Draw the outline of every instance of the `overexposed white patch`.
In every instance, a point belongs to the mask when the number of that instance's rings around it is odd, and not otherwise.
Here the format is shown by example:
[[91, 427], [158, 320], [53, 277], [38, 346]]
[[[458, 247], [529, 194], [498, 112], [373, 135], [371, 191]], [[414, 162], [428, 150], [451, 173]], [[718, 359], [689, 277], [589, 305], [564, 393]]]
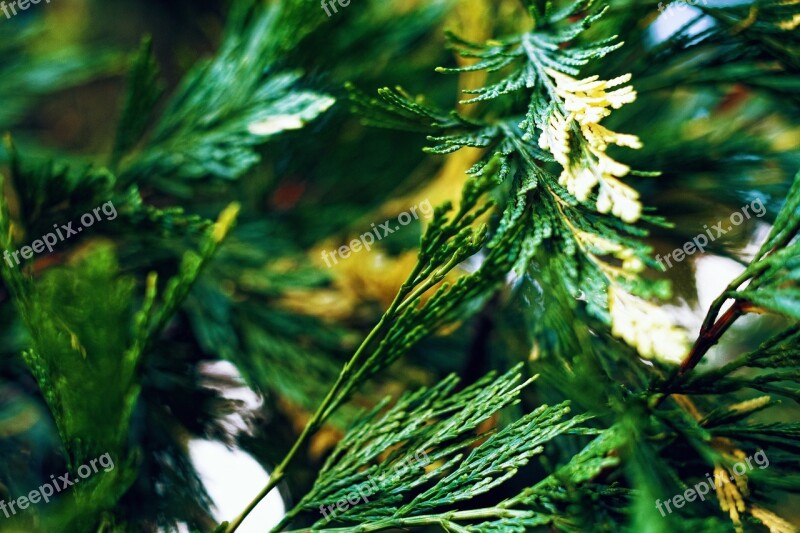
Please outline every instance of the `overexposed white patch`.
[[[189, 443], [189, 455], [213, 503], [214, 518], [220, 522], [234, 519], [267, 483], [269, 474], [251, 455], [239, 449], [230, 449], [221, 442], [193, 438]], [[263, 402], [261, 397], [247, 386], [235, 366], [226, 360], [202, 363], [201, 370], [204, 386], [218, 391], [226, 398], [242, 402], [239, 412], [226, 415], [224, 424], [232, 435], [251, 432], [249, 413], [258, 410]], [[283, 502], [277, 490], [272, 491], [248, 517], [238, 529], [242, 533], [262, 533], [278, 523], [285, 513]]]
[[[649, 29], [650, 37], [655, 43], [660, 43], [667, 39], [686, 24], [697, 17], [703, 15], [702, 11], [693, 6], [679, 0], [674, 2], [666, 0], [661, 3], [664, 9]], [[708, 17], [704, 17], [694, 25], [689, 33], [694, 36], [712, 25], [712, 20]]]
[[[691, 338], [695, 338], [699, 332], [703, 321], [714, 299], [720, 295], [731, 281], [743, 271], [744, 267], [735, 261], [724, 257], [713, 255], [699, 255], [693, 261], [695, 272], [695, 281], [697, 292], [697, 305], [691, 305], [685, 301], [680, 301], [660, 306], [674, 317], [675, 323], [687, 329]], [[730, 302], [723, 307], [723, 311], [729, 307]]]
[[300, 109], [292, 113], [279, 113], [248, 125], [248, 130], [252, 135], [261, 136], [269, 136], [283, 131], [300, 129], [307, 123], [332, 106], [335, 102], [334, 98], [315, 95], [303, 94], [286, 103]]
[[[203, 385], [208, 388], [219, 391], [222, 396], [228, 399], [241, 401], [243, 405], [239, 412], [227, 415], [224, 419], [224, 424], [231, 434], [236, 434], [242, 432], [250, 434], [250, 428], [247, 414], [260, 408], [263, 402], [261, 397], [246, 385], [237, 368], [231, 363], [227, 361], [213, 361], [200, 364], [200, 370], [204, 377]], [[219, 385], [220, 379], [214, 378], [226, 378], [239, 384], [235, 387]]]
[[[214, 516], [219, 522], [235, 518], [267, 483], [269, 475], [253, 457], [240, 450], [231, 450], [221, 443], [200, 439], [194, 439], [189, 442], [189, 450], [192, 461], [214, 505]], [[285, 514], [285, 507], [277, 489], [273, 489], [250, 514], [237, 531], [241, 533], [263, 533], [276, 525]]]
[[751, 239], [741, 252], [741, 257], [749, 262], [752, 261], [756, 254], [760, 249], [762, 245], [766, 240], [773, 226], [764, 222], [760, 222], [758, 223]]
[[[700, 323], [705, 316], [712, 302], [723, 292], [730, 282], [743, 272], [745, 268], [740, 263], [724, 257], [714, 256], [700, 257], [696, 263], [696, 271], [699, 308], [701, 312], [698, 316], [698, 332]], [[746, 315], [737, 320], [733, 328], [741, 328], [745, 329], [758, 320], [758, 316], [752, 315]], [[725, 353], [719, 351], [714, 346], [706, 357], [713, 367], [725, 362], [720, 357]], [[722, 307], [720, 314], [725, 312], [732, 305], [733, 301], [728, 301]]]
[[249, 125], [248, 130], [252, 135], [265, 136], [274, 134], [281, 131], [299, 129], [303, 127], [304, 123], [300, 116], [296, 115], [276, 115], [262, 121], [255, 123]]
[[[725, 289], [729, 283], [744, 271], [744, 266], [734, 260], [724, 257], [710, 255], [700, 257], [695, 261], [698, 304], [704, 316], [711, 304]], [[731, 303], [727, 303], [723, 310], [727, 309]]]

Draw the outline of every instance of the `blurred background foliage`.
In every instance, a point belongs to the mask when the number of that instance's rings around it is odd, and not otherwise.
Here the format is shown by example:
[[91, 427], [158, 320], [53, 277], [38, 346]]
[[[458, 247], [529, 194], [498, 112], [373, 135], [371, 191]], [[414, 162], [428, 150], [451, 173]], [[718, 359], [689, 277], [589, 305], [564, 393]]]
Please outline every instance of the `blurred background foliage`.
[[[110, 166], [117, 176], [113, 183], [82, 188], [73, 197], [52, 197], [57, 221], [114, 197], [121, 217], [71, 241], [34, 263], [36, 273], [71, 264], [102, 243], [113, 243], [122, 273], [135, 279], [142, 295], [147, 274], [175, 275], [182, 254], [194, 248], [203, 225], [194, 215], [212, 219], [232, 200], [243, 205], [237, 228], [199, 279], [148, 359], [131, 437], [139, 451], [138, 478], [124, 497], [120, 514], [133, 532], [186, 523], [206, 531], [215, 522], [186, 448], [189, 438], [215, 439], [249, 451], [267, 468], [279, 461], [348, 358], [391, 301], [413, 264], [421, 227], [415, 223], [376, 247], [328, 269], [319, 255], [426, 199], [435, 204], [458, 197], [467, 171], [481, 152], [467, 149], [445, 157], [422, 154], [425, 138], [417, 132], [371, 129], [349, 109], [346, 81], [367, 92], [396, 84], [448, 110], [456, 104], [459, 90], [483, 86], [483, 72], [446, 76], [433, 69], [464, 62], [445, 47], [444, 28], [476, 42], [519, 31], [526, 22], [518, 0], [356, 0], [329, 19], [315, 2], [296, 2], [302, 21], [274, 41], [265, 60], [269, 72], [298, 72], [287, 95], [305, 91], [335, 99], [335, 104], [300, 129], [284, 131], [254, 148], [259, 158], [235, 176], [169, 173], [110, 157], [131, 67], [148, 34], [165, 96], [153, 98], [152, 111], [161, 114], [186, 73], [200, 60], [212, 57], [221, 45], [229, 4], [221, 0], [53, 0], [0, 23], [0, 130], [11, 132], [18, 152], [31, 169], [53, 157], [72, 166], [65, 182], [81, 183], [84, 168]], [[703, 286], [745, 260], [783, 201], [792, 175], [800, 168], [799, 73], [772, 73], [776, 50], [713, 40], [701, 47], [688, 46], [720, 21], [706, 17], [681, 42], [663, 41], [663, 32], [677, 27], [674, 11], [658, 18], [657, 1], [612, 0], [608, 16], [591, 31], [603, 35], [615, 27], [627, 43], [620, 51], [590, 65], [585, 74], [601, 73], [604, 80], [630, 71], [640, 97], [608, 119], [608, 127], [639, 135], [645, 148], [624, 155], [634, 169], [662, 171], [661, 176], [631, 178], [643, 201], [675, 224], [655, 231], [649, 241], [658, 254], [668, 252], [757, 197], [767, 206], [766, 218], [750, 220], [713, 244], [710, 253], [730, 261], [711, 263], [704, 279], [697, 261], [685, 261], [661, 276], [672, 279], [675, 315], [691, 330], [699, 328]], [[356, 408], [373, 406], [378, 398], [435, 381], [455, 370], [467, 385], [492, 368], [504, 371], [523, 360], [546, 378], [526, 392], [521, 412], [543, 400], [556, 401], [559, 376], [540, 367], [541, 314], [558, 299], [548, 293], [547, 271], [514, 279], [477, 314], [423, 342], [366, 388], [316, 436], [284, 488], [289, 501], [307, 491], [320, 464]], [[20, 494], [67, 467], [47, 408], [20, 357], [29, 340], [5, 286], [0, 289], [0, 499]], [[755, 346], [781, 325], [774, 319], [744, 321], [714, 355], [717, 361]], [[264, 399], [249, 417], [245, 432], [224, 425], [225, 416], [243, 407], [222, 394], [241, 378]], [[205, 364], [226, 359], [237, 368], [233, 375], [210, 375]], [[7, 143], [0, 151], [0, 162], [6, 175], [13, 156]], [[796, 508], [784, 500], [777, 508], [800, 523]], [[69, 504], [65, 501], [42, 510], [57, 517]], [[786, 405], [784, 417], [797, 419], [797, 405]], [[562, 449], [552, 460], [567, 458], [576, 450]], [[599, 393], [586, 383], [588, 403]], [[156, 213], [141, 208], [141, 202], [164, 209]], [[26, 233], [30, 240], [41, 234], [33, 225]], [[47, 185], [35, 194], [56, 195]], [[785, 46], [797, 46], [796, 32]], [[136, 183], [136, 194], [121, 186]]]

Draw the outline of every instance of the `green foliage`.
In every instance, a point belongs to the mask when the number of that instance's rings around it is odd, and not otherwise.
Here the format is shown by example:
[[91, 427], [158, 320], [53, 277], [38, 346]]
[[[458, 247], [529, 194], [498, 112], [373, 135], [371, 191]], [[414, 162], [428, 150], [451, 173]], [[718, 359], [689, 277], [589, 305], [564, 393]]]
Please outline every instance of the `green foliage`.
[[50, 36], [40, 23], [21, 29], [5, 22], [0, 28], [0, 52], [4, 59], [0, 67], [0, 130], [4, 132], [9, 128], [17, 125], [26, 112], [32, 108], [40, 98], [60, 90], [77, 86], [97, 77], [121, 71], [124, 58], [119, 52], [106, 49], [99, 52], [91, 51], [85, 46], [64, 47], [56, 50], [43, 47], [32, 49], [31, 45]]
[[[33, 343], [32, 349], [23, 355], [28, 365], [35, 370], [37, 379], [47, 398], [75, 467], [110, 450], [118, 452], [124, 449], [132, 410], [138, 391], [135, 377], [136, 355], [125, 353], [132, 340], [127, 335], [134, 284], [131, 278], [118, 279], [112, 250], [101, 248], [86, 256], [72, 267], [82, 273], [79, 277], [70, 269], [48, 271], [26, 298], [32, 304], [25, 312]], [[95, 398], [104, 398], [105, 402], [97, 403]], [[86, 380], [88, 374], [98, 379]]]
[[754, 260], [746, 271], [752, 275], [752, 282], [744, 289], [732, 295], [742, 300], [798, 320], [800, 319], [800, 245], [795, 238], [800, 232], [800, 173], [798, 173], [787, 198], [785, 206], [776, 219], [771, 232]]
[[533, 457], [542, 452], [544, 444], [563, 433], [577, 432], [576, 426], [588, 419], [584, 416], [562, 420], [570, 410], [565, 403], [554, 407], [542, 406], [494, 434], [475, 434], [474, 430], [497, 411], [519, 401], [518, 395], [528, 382], [520, 384], [519, 366], [502, 376], [488, 375], [458, 393], [453, 390], [458, 383], [454, 375], [431, 388], [405, 394], [387, 413], [377, 416], [386, 403], [380, 404], [351, 428], [326, 461], [313, 488], [284, 519], [284, 523], [300, 512], [317, 512], [319, 507], [333, 503], [365, 486], [378, 491], [338, 517], [320, 518], [311, 529], [332, 529], [331, 520], [354, 524], [351, 529], [367, 531], [409, 525], [437, 524], [455, 528], [460, 520], [501, 517], [505, 526], [542, 523], [535, 514], [492, 508], [459, 513], [443, 513], [442, 510], [489, 491], [510, 479]]
[[10, 138], [6, 137], [5, 147], [9, 157], [10, 176], [19, 204], [19, 218], [25, 225], [25, 230], [28, 234], [38, 236], [52, 231], [54, 224], [74, 219], [107, 199], [115, 184], [116, 178], [108, 170], [87, 168], [77, 171], [68, 165], [50, 160], [45, 162], [23, 162]]
[[[519, 248], [515, 241], [521, 225], [510, 225], [487, 242], [485, 225], [475, 229], [471, 225], [492, 207], [491, 203], [478, 204], [492, 182], [486, 173], [465, 185], [458, 211], [447, 218], [452, 206], [444, 205], [436, 208], [429, 227], [421, 239], [417, 264], [401, 287], [392, 304], [345, 368], [339, 379], [341, 389], [337, 388], [331, 403], [322, 413], [322, 421], [348, 398], [353, 390], [393, 362], [419, 341], [463, 316], [465, 304], [492, 292], [501, 279], [501, 275], [511, 269], [516, 260]], [[452, 285], [444, 280], [453, 269], [485, 246], [489, 249], [480, 268], [473, 274], [459, 277]], [[434, 288], [433, 294], [423, 303], [421, 297]], [[373, 343], [378, 345], [368, 351]]]
[[[800, 173], [796, 141], [799, 3], [767, 0], [727, 7], [696, 6], [697, 18], [659, 43], [649, 33], [658, 2], [592, 0], [406, 3], [363, 0], [327, 19], [318, 4], [301, 0], [235, 0], [213, 57], [195, 53], [217, 40], [216, 16], [202, 12], [202, 32], [166, 59], [157, 27], [132, 56], [114, 133], [87, 159], [107, 161], [110, 168], [79, 164], [32, 140], [27, 125], [36, 97], [93, 80], [119, 67], [119, 56], [70, 49], [60, 67], [32, 46], [30, 29], [0, 41], [0, 52], [16, 56], [0, 67], [1, 125], [22, 132], [19, 151], [7, 137], [8, 184], [0, 183], [0, 249], [13, 250], [105, 202], [113, 202], [120, 218], [76, 236], [55, 253], [14, 267], [3, 262], [0, 292], [0, 389], [24, 396], [25, 417], [49, 411], [59, 441], [37, 437], [47, 461], [9, 485], [14, 489], [108, 452], [119, 468], [84, 485], [64, 503], [15, 522], [23, 531], [153, 531], [179, 528], [233, 533], [272, 488], [287, 488], [297, 501], [273, 530], [373, 531], [398, 528], [460, 531], [597, 530], [673, 531], [792, 530], [792, 493], [800, 490], [797, 462], [800, 293]], [[697, 303], [689, 260], [665, 275], [651, 255], [680, 246], [709, 222], [754, 199], [764, 200], [772, 228], [760, 234], [755, 220], [709, 246], [709, 252], [738, 260], [744, 269], [713, 302], [694, 343], [658, 304], [677, 292], [684, 310]], [[266, 487], [231, 521], [218, 524], [186, 443], [200, 437], [242, 447], [272, 472]], [[418, 195], [434, 173], [426, 194], [461, 198], [438, 206], [430, 220], [369, 252], [391, 267], [416, 253], [402, 276], [368, 270], [366, 252], [327, 272], [314, 262], [320, 251], [396, 211], [398, 202], [375, 209], [389, 197]], [[771, 467], [748, 472], [747, 479], [665, 517], [653, 507], [763, 448]], [[235, 433], [225, 419], [243, 406], [223, 395], [239, 378], [265, 400], [248, 430]], [[0, 403], [0, 450], [15, 449], [33, 433]], [[380, 488], [348, 511], [321, 518], [316, 513], [380, 478]], [[443, 55], [438, 24], [445, 15], [465, 26], [445, 35], [456, 62]], [[0, 498], [11, 497], [5, 477], [17, 477], [19, 454], [0, 470]], [[366, 86], [398, 83], [426, 89], [426, 98], [397, 87], [368, 95]], [[207, 363], [231, 361], [237, 377], [210, 376]], [[456, 77], [466, 96], [448, 110]], [[421, 146], [420, 132], [427, 135], [429, 156], [410, 158]], [[355, 114], [336, 105], [345, 86]], [[762, 245], [752, 258], [742, 252], [757, 236]], [[453, 172], [467, 160], [467, 178]], [[429, 463], [406, 464], [423, 453]]]
[[[108, 244], [102, 243], [88, 249], [68, 265], [49, 270], [34, 282], [28, 275], [24, 264], [18, 269], [3, 267], [3, 277], [8, 287], [12, 289], [19, 312], [30, 336], [30, 348], [21, 355], [40, 388], [56, 424], [67, 458], [67, 465], [73, 470], [106, 453], [120, 466], [113, 474], [89, 485], [84, 485], [76, 496], [80, 512], [58, 518], [62, 527], [74, 520], [77, 528], [92, 527], [94, 513], [111, 511], [135, 480], [138, 451], [129, 448], [129, 431], [141, 391], [144, 358], [178, 309], [205, 265], [211, 258], [233, 224], [238, 208], [231, 205], [217, 223], [208, 227], [196, 253], [185, 254], [176, 274], [164, 287], [161, 302], [157, 304], [157, 275], [149, 276], [141, 308], [134, 313], [130, 307], [134, 299], [135, 279], [120, 275], [114, 251]], [[15, 248], [11, 221], [5, 201], [0, 203], [0, 243], [6, 250]], [[51, 183], [68, 182], [69, 173], [65, 171], [56, 174], [38, 174]], [[36, 206], [34, 213], [50, 215], [43, 206]], [[19, 171], [15, 158], [12, 169]]]
[[118, 124], [114, 147], [112, 153], [112, 160], [115, 164], [125, 154], [134, 147], [144, 134], [163, 92], [163, 88], [160, 83], [158, 65], [152, 54], [152, 44], [151, 40], [144, 40], [131, 68], [123, 111]]
[[[260, 161], [254, 147], [282, 131], [301, 128], [335, 103], [329, 96], [297, 88], [300, 72], [276, 71], [273, 65], [279, 52], [290, 43], [281, 42], [280, 37], [291, 38], [283, 32], [296, 26], [295, 17], [301, 16], [292, 2], [276, 3], [265, 9], [259, 7], [257, 2], [243, 2], [235, 4], [219, 53], [212, 61], [202, 62], [191, 70], [170, 100], [140, 154], [136, 154], [125, 167], [122, 175], [124, 180], [144, 181], [148, 175], [160, 176], [152, 183], [174, 193], [187, 192], [175, 179], [197, 179], [211, 176], [224, 179], [236, 179]], [[145, 109], [157, 99], [157, 78], [152, 64], [148, 66], [147, 59], [141, 59], [134, 65], [129, 94]], [[122, 122], [121, 135], [134, 135], [141, 132], [142, 125]], [[276, 39], [263, 39], [264, 34], [279, 34]], [[130, 142], [123, 137], [120, 141], [123, 147]], [[146, 98], [138, 98], [140, 89]]]
[[[556, 112], [563, 117], [574, 111], [556, 86], [557, 79], [545, 69], [553, 69], [563, 74], [577, 75], [579, 66], [604, 57], [621, 45], [614, 37], [592, 41], [580, 46], [560, 46], [579, 36], [605, 13], [605, 8], [575, 22], [568, 21], [575, 14], [590, 7], [593, 2], [574, 2], [568, 9], [554, 10], [551, 4], [542, 12], [531, 6], [533, 30], [480, 44], [466, 41], [450, 34], [449, 39], [462, 57], [478, 59], [472, 64], [457, 68], [440, 68], [439, 72], [460, 73], [483, 70], [497, 79], [485, 87], [466, 91], [477, 96], [461, 102], [469, 104], [492, 100], [507, 100], [504, 106], [481, 108], [481, 120], [454, 111], [448, 114], [434, 108], [400, 90], [381, 89], [377, 100], [353, 91], [353, 98], [359, 110], [365, 113], [368, 123], [388, 127], [421, 127], [437, 134], [427, 138], [435, 144], [428, 149], [431, 153], [446, 154], [469, 147], [485, 150], [486, 156], [471, 169], [469, 173], [496, 172], [500, 181], [511, 181], [506, 202], [517, 204], [513, 217], [521, 216], [525, 205], [532, 205], [528, 212], [532, 220], [522, 246], [526, 257], [539, 253], [561, 263], [561, 283], [568, 283], [570, 292], [597, 296], [589, 310], [596, 317], [608, 323], [609, 318], [603, 290], [613, 283], [646, 297], [669, 295], [665, 284], [646, 282], [616, 268], [608, 268], [603, 256], [611, 255], [624, 259], [624, 267], [635, 262], [654, 265], [649, 256], [651, 249], [639, 240], [648, 234], [644, 229], [634, 226], [628, 216], [617, 210], [609, 217], [610, 204], [600, 209], [600, 196], [584, 196], [569, 185], [568, 168], [572, 163], [531, 143]], [[573, 153], [588, 153], [590, 141], [574, 122], [571, 128]], [[624, 188], [609, 175], [610, 180], [601, 186], [600, 195], [614, 195]], [[604, 173], [596, 164], [595, 155], [589, 155], [589, 172]], [[646, 214], [643, 219], [652, 224], [665, 225], [665, 220]], [[557, 158], [565, 166], [560, 177], [552, 169]], [[524, 117], [519, 101], [527, 102]]]

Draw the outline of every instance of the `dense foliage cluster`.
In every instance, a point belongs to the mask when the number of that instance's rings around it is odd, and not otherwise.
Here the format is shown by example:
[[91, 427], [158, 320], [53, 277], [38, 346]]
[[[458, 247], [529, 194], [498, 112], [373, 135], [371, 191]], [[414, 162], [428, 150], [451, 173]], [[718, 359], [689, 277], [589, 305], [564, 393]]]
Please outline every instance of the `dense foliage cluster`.
[[[800, 1], [755, 0], [729, 5], [708, 1], [668, 9], [651, 0], [357, 0], [332, 15], [311, 0], [140, 3], [85, 1], [75, 6], [45, 6], [0, 25], [0, 126], [5, 132], [0, 157], [0, 416], [0, 500], [11, 501], [60, 472], [73, 472], [107, 453], [116, 466], [39, 506], [0, 519], [1, 531], [112, 532], [175, 530], [234, 533], [272, 489], [281, 488], [287, 511], [265, 530], [370, 531], [404, 529], [460, 531], [797, 531], [800, 482], [800, 150]], [[234, 517], [221, 521], [189, 455], [190, 440], [214, 440], [249, 452], [270, 471], [269, 483]], [[421, 219], [332, 268], [319, 257], [424, 199], [437, 205], [429, 220]], [[755, 200], [766, 209], [764, 219], [749, 219], [666, 273], [658, 258]], [[112, 205], [115, 218], [84, 226], [43, 254], [35, 243], [99, 208]], [[699, 276], [704, 264], [734, 266], [733, 279], [704, 310], [703, 298], [721, 275]], [[86, 25], [63, 31], [64, 16], [98, 17], [112, 27], [127, 17], [131, 28], [111, 34]], [[264, 400], [252, 411], [224, 394], [241, 380]], [[722, 480], [702, 501], [689, 501], [689, 491], [711, 476]], [[758, 452], [769, 464], [741, 476], [735, 467]], [[687, 501], [664, 514], [659, 504], [685, 494]], [[208, 369], [224, 360], [236, 371], [229, 376]], [[246, 428], [229, 423], [236, 413]]]

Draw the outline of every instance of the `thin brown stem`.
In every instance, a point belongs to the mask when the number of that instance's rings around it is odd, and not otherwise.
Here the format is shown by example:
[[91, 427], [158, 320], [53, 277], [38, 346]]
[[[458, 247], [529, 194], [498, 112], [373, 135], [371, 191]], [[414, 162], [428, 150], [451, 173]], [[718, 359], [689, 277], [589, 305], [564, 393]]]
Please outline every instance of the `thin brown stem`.
[[742, 316], [744, 307], [742, 301], [736, 300], [732, 306], [706, 331], [701, 333], [698, 338], [689, 354], [685, 357], [681, 364], [678, 373], [680, 378], [696, 366], [711, 347], [717, 343], [721, 337], [740, 316]]
[[721, 315], [718, 319], [714, 320], [715, 315], [710, 315], [712, 320], [705, 320], [697, 339], [689, 352], [682, 362], [678, 370], [667, 383], [664, 391], [667, 396], [673, 389], [675, 385], [683, 379], [686, 374], [696, 367], [705, 355], [719, 340], [726, 331], [732, 326], [734, 322], [746, 312], [746, 306], [743, 301], [735, 300], [732, 306]]

